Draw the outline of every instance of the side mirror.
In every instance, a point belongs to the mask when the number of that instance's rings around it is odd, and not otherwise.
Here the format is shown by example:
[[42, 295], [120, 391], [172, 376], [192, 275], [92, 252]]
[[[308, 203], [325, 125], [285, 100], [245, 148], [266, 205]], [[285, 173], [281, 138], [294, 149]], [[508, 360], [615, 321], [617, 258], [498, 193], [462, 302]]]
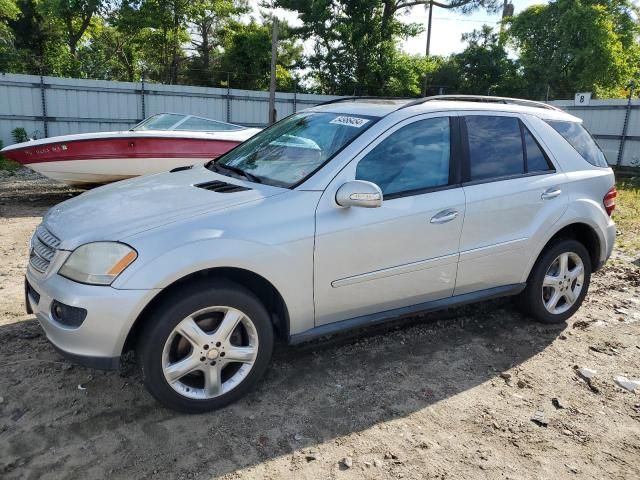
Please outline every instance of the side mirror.
[[336, 200], [337, 204], [343, 207], [356, 207], [374, 208], [382, 206], [383, 194], [379, 186], [371, 182], [359, 180], [355, 180], [346, 183], [341, 186], [336, 193]]

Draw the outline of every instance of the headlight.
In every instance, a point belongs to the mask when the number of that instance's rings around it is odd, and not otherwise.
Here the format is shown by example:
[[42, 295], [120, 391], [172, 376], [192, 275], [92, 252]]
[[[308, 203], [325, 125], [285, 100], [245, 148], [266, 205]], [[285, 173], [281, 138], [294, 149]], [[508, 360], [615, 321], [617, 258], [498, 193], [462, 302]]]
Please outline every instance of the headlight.
[[78, 282], [97, 285], [110, 285], [117, 277], [123, 271], [137, 258], [137, 252], [125, 244], [113, 242], [96, 242], [83, 245], [74, 250], [62, 266], [58, 273], [62, 276]]

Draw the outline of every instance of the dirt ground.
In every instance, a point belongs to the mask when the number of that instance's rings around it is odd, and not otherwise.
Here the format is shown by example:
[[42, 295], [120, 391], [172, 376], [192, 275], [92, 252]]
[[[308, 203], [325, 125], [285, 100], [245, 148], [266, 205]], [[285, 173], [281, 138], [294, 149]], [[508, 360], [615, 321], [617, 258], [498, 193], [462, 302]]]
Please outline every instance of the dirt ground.
[[[605, 269], [595, 275], [586, 303], [567, 325], [545, 326], [529, 322], [506, 299], [414, 318], [371, 332], [295, 348], [279, 345], [266, 377], [247, 398], [218, 412], [197, 416], [181, 415], [160, 407], [142, 388], [135, 366], [127, 362], [119, 372], [106, 373], [74, 366], [62, 359], [49, 344], [33, 316], [24, 314], [23, 281], [28, 239], [46, 209], [76, 192], [32, 176], [0, 177], [0, 477], [5, 479], [58, 478], [224, 479], [485, 478], [517, 479], [564, 478], [640, 478], [640, 395], [619, 388], [612, 379], [618, 375], [640, 379], [640, 270], [629, 256], [618, 252]], [[590, 386], [576, 374], [575, 367], [588, 367], [597, 371]], [[530, 419], [541, 409], [546, 427]]]

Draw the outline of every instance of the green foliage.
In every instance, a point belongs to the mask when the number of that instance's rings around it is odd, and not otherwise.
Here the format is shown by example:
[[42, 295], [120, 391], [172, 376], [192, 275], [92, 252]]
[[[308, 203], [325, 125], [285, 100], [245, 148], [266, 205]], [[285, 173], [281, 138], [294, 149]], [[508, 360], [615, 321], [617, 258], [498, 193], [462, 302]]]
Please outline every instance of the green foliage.
[[527, 91], [534, 97], [543, 97], [549, 88], [554, 97], [572, 97], [576, 91], [592, 91], [601, 96], [621, 96], [624, 85], [637, 73], [640, 50], [637, 39], [640, 30], [636, 21], [638, 11], [629, 0], [556, 0], [546, 5], [534, 5], [511, 19], [508, 36], [518, 52]]
[[399, 39], [417, 35], [422, 27], [416, 24], [404, 24], [395, 17], [399, 2], [384, 2], [380, 0], [346, 0], [309, 2], [305, 0], [280, 0], [277, 4], [298, 12], [304, 24], [296, 32], [303, 38], [312, 38], [314, 42], [314, 49], [307, 59], [307, 65], [311, 71], [309, 78], [319, 92], [330, 94], [368, 95], [388, 95], [392, 93], [395, 73], [394, 66], [407, 67], [406, 59], [398, 59], [399, 54], [396, 44]]
[[624, 252], [637, 258], [640, 253], [640, 178], [636, 177], [629, 178], [621, 177], [616, 183], [616, 187], [618, 194], [614, 216], [618, 231], [622, 234], [616, 240], [617, 246]]
[[[467, 44], [462, 52], [446, 57], [409, 55], [399, 50], [399, 42], [422, 32], [423, 26], [406, 20], [412, 7], [429, 4], [429, 0], [272, 0], [260, 2], [270, 9], [274, 4], [297, 12], [303, 24], [295, 29], [281, 22], [276, 73], [278, 91], [305, 90], [329, 94], [411, 96], [442, 93], [490, 94], [536, 98], [571, 98], [576, 91], [589, 90], [600, 96], [624, 97], [626, 84], [635, 76], [640, 83], [639, 13], [632, 0], [553, 0], [545, 5], [534, 5], [505, 21], [506, 31], [500, 36], [487, 26], [463, 36]], [[0, 71], [100, 79], [151, 82], [254, 89], [267, 89], [269, 83], [272, 23], [267, 12], [260, 12], [262, 20], [250, 16], [249, 0], [0, 0]], [[436, 8], [454, 9], [464, 14], [480, 8], [494, 13], [503, 6], [500, 0], [439, 0]], [[304, 55], [302, 41], [309, 42], [310, 50]]]
[[[248, 25], [237, 23], [230, 26], [227, 30], [223, 44], [224, 53], [221, 57], [221, 70], [233, 73], [230, 80], [233, 88], [258, 89], [268, 89], [270, 71], [272, 26], [251, 21]], [[278, 63], [276, 73], [277, 84], [279, 89], [291, 89], [293, 85], [292, 72], [300, 61], [302, 53], [302, 46], [291, 37], [290, 30], [287, 24], [279, 21]]]
[[11, 134], [13, 138], [16, 143], [21, 143], [25, 142], [29, 140], [29, 137], [26, 131], [23, 127], [15, 127], [11, 132]]
[[0, 0], [0, 70], [5, 70], [9, 59], [14, 53], [13, 34], [8, 22], [16, 19], [20, 12], [14, 0]]
[[469, 43], [463, 52], [453, 56], [452, 61], [456, 66], [460, 75], [458, 89], [460, 93], [469, 94], [496, 95], [503, 96], [519, 96], [521, 86], [516, 63], [510, 59], [504, 47], [499, 43], [498, 35], [489, 26], [485, 25], [480, 30], [476, 30], [462, 37]]
[[[0, 171], [7, 171], [12, 172], [19, 169], [21, 165], [0, 155]], [[0, 149], [1, 151], [3, 147], [3, 143], [0, 139]]]

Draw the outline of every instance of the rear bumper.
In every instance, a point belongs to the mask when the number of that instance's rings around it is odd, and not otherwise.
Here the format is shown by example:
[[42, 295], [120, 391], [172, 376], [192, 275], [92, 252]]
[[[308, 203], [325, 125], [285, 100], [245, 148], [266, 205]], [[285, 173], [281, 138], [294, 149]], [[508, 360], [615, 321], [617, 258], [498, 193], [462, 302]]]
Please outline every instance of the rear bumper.
[[596, 271], [603, 267], [611, 255], [615, 244], [616, 235], [617, 231], [615, 223], [613, 221], [609, 221], [609, 223], [606, 228], [604, 232], [605, 236], [605, 241], [604, 256], [601, 257], [599, 264], [595, 266], [594, 271]]
[[[85, 285], [74, 282], [55, 274], [43, 277], [35, 274], [29, 269], [25, 278], [32, 290], [25, 288], [27, 310], [31, 309], [36, 316], [48, 339], [58, 351], [73, 362], [92, 368], [107, 369], [118, 368], [120, 356], [128, 333], [144, 307], [155, 294], [156, 290], [120, 290], [109, 287]], [[50, 307], [55, 300], [70, 306], [81, 308], [88, 311], [84, 320], [79, 327], [70, 327], [55, 320]]]

